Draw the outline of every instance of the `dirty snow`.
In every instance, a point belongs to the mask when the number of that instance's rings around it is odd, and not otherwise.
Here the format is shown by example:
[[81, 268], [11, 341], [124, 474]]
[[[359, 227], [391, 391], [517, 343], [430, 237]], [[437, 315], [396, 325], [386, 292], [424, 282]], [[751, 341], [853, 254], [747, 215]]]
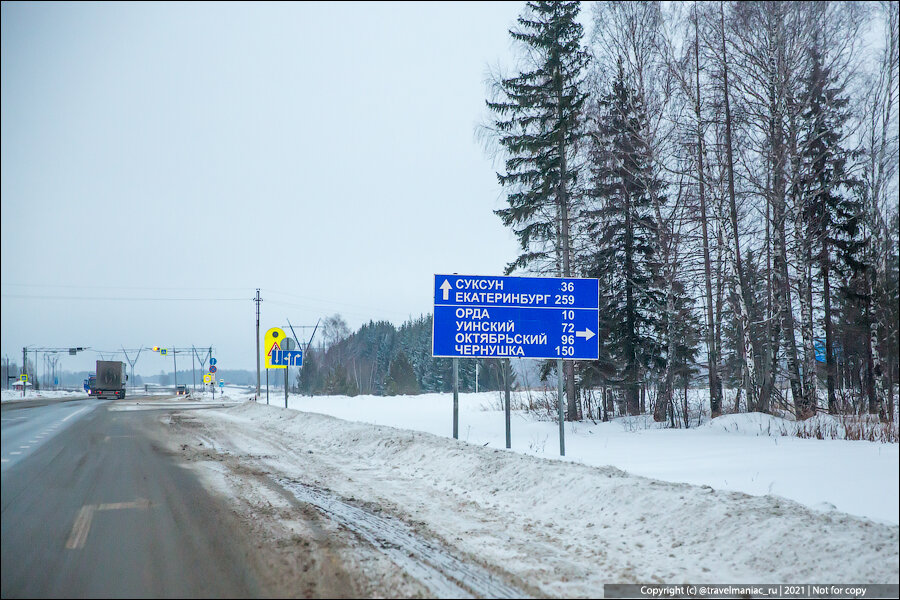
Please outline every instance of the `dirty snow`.
[[[492, 448], [465, 442], [425, 433], [356, 422], [248, 402], [237, 407], [192, 412], [192, 418], [202, 425], [202, 440], [214, 440], [215, 448], [270, 476], [311, 485], [335, 495], [375, 505], [438, 538], [472, 560], [510, 574], [516, 583], [547, 595], [599, 597], [604, 583], [746, 582], [788, 583], [811, 582], [898, 583], [898, 527], [831, 511], [826, 514], [774, 495], [754, 496], [702, 486], [664, 482], [628, 474], [615, 468], [548, 459]], [[662, 431], [627, 434], [652, 445], [659, 454], [689, 439], [717, 440], [718, 433], [709, 431], [672, 438]], [[608, 437], [607, 448], [626, 436], [602, 432], [593, 434]], [[586, 451], [575, 442], [574, 455]], [[750, 436], [731, 436], [739, 440], [757, 440]], [[758, 438], [760, 442], [775, 445], [771, 439]], [[734, 459], [737, 447], [726, 450]], [[253, 495], [252, 485], [242, 493]]]

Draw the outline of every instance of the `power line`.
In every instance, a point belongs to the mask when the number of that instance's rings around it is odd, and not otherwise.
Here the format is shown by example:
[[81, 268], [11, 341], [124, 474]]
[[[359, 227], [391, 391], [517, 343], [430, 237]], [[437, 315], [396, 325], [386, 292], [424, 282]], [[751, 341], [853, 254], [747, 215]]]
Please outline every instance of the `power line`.
[[43, 284], [21, 283], [1, 283], [2, 287], [50, 288], [79, 289], [103, 289], [114, 290], [118, 289], [127, 290], [170, 290], [193, 291], [239, 291], [246, 290], [246, 287], [197, 287], [175, 286], [119, 286], [97, 285], [65, 284]]
[[187, 301], [210, 302], [232, 301], [237, 302], [244, 301], [240, 298], [184, 298], [162, 297], [125, 297], [93, 296], [35, 295], [21, 294], [0, 294], [0, 297], [7, 298], [36, 299], [59, 300], [100, 300], [123, 301]]

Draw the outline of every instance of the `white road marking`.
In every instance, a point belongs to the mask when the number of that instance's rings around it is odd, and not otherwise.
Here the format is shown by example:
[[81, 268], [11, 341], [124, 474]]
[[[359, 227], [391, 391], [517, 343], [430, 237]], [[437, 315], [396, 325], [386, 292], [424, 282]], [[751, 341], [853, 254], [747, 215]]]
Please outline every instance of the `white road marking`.
[[66, 421], [70, 418], [90, 408], [86, 406], [62, 419], [62, 423]]
[[18, 451], [14, 451], [9, 453], [12, 455], [19, 455], [23, 453], [19, 451]]
[[5, 458], [1, 459], [0, 458], [0, 462], [4, 463], [9, 462], [9, 459]]
[[93, 516], [94, 510], [94, 505], [85, 505], [80, 510], [73, 525], [73, 527], [66, 545], [66, 549], [79, 549], [84, 546], [89, 531]]
[[149, 500], [140, 498], [131, 502], [107, 503], [101, 504], [97, 506], [97, 510], [107, 510], [130, 509], [145, 509], [149, 508], [150, 504]]
[[28, 445], [22, 445], [18, 448], [23, 449], [28, 449], [32, 446]]
[[131, 509], [148, 509], [150, 505], [149, 500], [141, 498], [131, 502], [105, 503], [97, 505], [84, 505], [80, 510], [76, 518], [71, 532], [66, 545], [66, 549], [79, 549], [84, 547], [89, 532], [93, 517], [94, 512], [108, 510]]

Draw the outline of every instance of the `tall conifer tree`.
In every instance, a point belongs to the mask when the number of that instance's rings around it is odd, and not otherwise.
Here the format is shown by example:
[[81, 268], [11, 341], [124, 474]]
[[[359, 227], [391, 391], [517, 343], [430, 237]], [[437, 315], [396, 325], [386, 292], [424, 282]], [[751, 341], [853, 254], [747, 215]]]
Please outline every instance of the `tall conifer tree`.
[[589, 275], [601, 280], [600, 307], [600, 332], [608, 338], [604, 348], [615, 352], [626, 394], [626, 408], [629, 414], [638, 414], [640, 385], [645, 371], [661, 369], [663, 361], [660, 340], [660, 315], [666, 300], [659, 286], [658, 244], [657, 225], [652, 206], [652, 194], [659, 198], [664, 196], [664, 182], [654, 177], [648, 147], [641, 133], [646, 130], [646, 113], [635, 90], [629, 85], [620, 64], [611, 92], [600, 101], [600, 117], [593, 137], [591, 194], [598, 206], [586, 213], [592, 217], [597, 241]]
[[836, 78], [824, 64], [821, 50], [816, 38], [810, 52], [811, 71], [806, 81], [805, 98], [806, 110], [803, 115], [804, 127], [802, 146], [803, 164], [804, 217], [816, 250], [818, 268], [822, 283], [828, 412], [837, 413], [836, 382], [831, 281], [836, 249], [846, 257], [857, 254], [853, 217], [861, 212], [855, 197], [845, 193], [859, 182], [849, 173], [848, 162], [849, 152], [842, 147], [843, 129], [849, 117], [848, 101], [836, 83]]
[[[505, 225], [513, 229], [519, 240], [522, 252], [507, 268], [507, 273], [526, 268], [544, 272], [552, 270], [556, 276], [568, 277], [574, 274], [571, 237], [572, 221], [577, 212], [575, 188], [579, 176], [574, 157], [582, 134], [582, 113], [586, 97], [582, 75], [590, 57], [582, 47], [583, 27], [576, 19], [580, 10], [579, 2], [527, 2], [525, 13], [518, 18], [518, 28], [510, 31], [510, 35], [522, 45], [534, 68], [499, 82], [501, 98], [486, 103], [496, 117], [494, 123], [499, 143], [506, 153], [505, 172], [498, 173], [499, 182], [509, 190], [507, 196], [508, 208], [495, 211]], [[565, 370], [569, 420], [577, 419], [577, 413], [572, 362], [567, 360]]]

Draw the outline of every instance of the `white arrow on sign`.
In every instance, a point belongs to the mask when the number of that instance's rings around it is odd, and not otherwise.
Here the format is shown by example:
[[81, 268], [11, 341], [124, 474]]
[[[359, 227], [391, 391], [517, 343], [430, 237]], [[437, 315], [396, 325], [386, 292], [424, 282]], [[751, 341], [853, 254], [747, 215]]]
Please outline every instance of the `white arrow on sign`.
[[443, 283], [440, 287], [440, 288], [443, 292], [443, 300], [448, 300], [449, 298], [449, 292], [452, 287], [448, 280], [445, 279]]
[[588, 328], [586, 328], [585, 331], [577, 331], [576, 334], [577, 337], [582, 337], [586, 339], [584, 340], [588, 340], [595, 336], [595, 333]]

